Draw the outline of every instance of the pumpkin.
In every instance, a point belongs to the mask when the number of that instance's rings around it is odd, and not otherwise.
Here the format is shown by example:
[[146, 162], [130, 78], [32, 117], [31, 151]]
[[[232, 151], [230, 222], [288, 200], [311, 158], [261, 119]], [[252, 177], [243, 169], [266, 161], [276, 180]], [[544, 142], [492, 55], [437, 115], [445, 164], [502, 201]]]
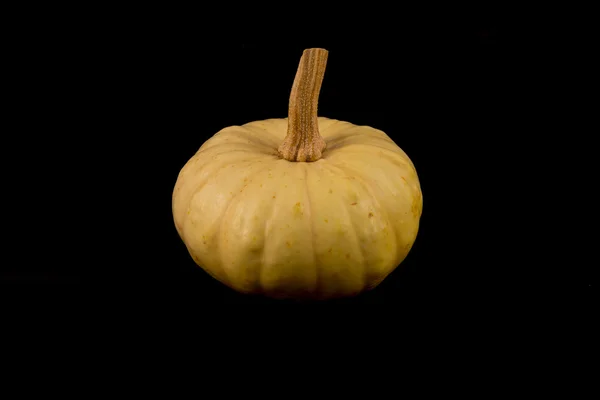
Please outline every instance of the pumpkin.
[[405, 259], [417, 236], [422, 208], [422, 194], [416, 169], [407, 155], [382, 130], [317, 116], [318, 99], [329, 51], [316, 48], [303, 51], [289, 98], [288, 117], [251, 122], [244, 125], [224, 128], [206, 141], [180, 171], [173, 193], [172, 210], [176, 229], [194, 261], [214, 278], [237, 291], [277, 298], [323, 299], [353, 296], [375, 287]]

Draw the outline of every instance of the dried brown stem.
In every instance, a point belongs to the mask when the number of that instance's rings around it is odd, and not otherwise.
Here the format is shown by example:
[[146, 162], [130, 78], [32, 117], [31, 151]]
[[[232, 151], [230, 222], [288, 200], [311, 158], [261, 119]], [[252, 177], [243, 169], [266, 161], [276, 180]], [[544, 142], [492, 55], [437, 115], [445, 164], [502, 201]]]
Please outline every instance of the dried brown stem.
[[318, 130], [317, 108], [319, 95], [325, 71], [328, 54], [327, 50], [318, 48], [304, 49], [290, 94], [288, 114], [288, 129], [286, 137], [278, 149], [281, 156], [288, 161], [305, 162], [310, 162], [319, 160], [326, 145]]

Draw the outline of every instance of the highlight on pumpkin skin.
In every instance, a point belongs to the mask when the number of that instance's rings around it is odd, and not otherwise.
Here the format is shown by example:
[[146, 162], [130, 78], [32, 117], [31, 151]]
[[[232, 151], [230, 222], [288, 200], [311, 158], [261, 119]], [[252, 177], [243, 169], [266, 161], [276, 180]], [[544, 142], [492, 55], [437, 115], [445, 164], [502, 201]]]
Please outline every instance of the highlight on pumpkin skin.
[[317, 116], [317, 101], [328, 52], [322, 49], [308, 49], [303, 53], [290, 98], [288, 118], [272, 118], [224, 128], [205, 142], [180, 171], [173, 191], [172, 208], [175, 228], [194, 262], [216, 280], [238, 292], [276, 298], [321, 300], [353, 296], [376, 287], [405, 260], [417, 237], [423, 203], [419, 179], [414, 165], [406, 153], [384, 132], [375, 128]]
[[318, 101], [321, 87], [324, 76], [328, 55], [328, 51], [320, 48], [304, 49], [293, 84], [289, 100], [287, 136], [279, 147], [279, 154], [288, 161], [305, 162], [311, 162], [319, 160], [322, 156], [322, 152], [326, 148], [326, 144], [319, 132], [318, 123]]

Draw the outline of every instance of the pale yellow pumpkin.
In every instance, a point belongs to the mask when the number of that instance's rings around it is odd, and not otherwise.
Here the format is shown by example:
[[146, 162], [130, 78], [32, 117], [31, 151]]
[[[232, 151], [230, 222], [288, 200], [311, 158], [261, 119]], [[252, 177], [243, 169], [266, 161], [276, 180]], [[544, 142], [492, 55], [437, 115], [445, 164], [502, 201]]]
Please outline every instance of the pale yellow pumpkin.
[[[322, 299], [355, 295], [376, 286], [404, 260], [416, 239], [422, 207], [422, 195], [415, 167], [407, 155], [381, 130], [316, 116], [316, 104], [327, 54], [323, 49], [308, 49], [302, 57], [290, 99], [290, 118], [259, 121], [223, 129], [203, 144], [180, 172], [173, 194], [173, 212], [176, 229], [196, 263], [216, 279], [238, 291], [277, 297]], [[311, 161], [297, 161], [300, 157]]]

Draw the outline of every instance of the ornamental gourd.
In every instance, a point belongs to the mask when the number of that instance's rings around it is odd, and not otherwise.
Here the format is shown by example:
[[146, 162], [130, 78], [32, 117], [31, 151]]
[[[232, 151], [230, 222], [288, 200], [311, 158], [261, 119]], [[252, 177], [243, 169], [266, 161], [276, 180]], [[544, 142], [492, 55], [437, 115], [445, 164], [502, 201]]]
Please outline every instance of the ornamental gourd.
[[279, 298], [303, 298], [322, 299], [352, 296], [375, 287], [405, 259], [417, 236], [422, 208], [421, 188], [415, 167], [407, 155], [381, 130], [317, 116], [317, 104], [328, 55], [325, 49], [308, 49], [303, 52], [291, 91], [287, 118], [262, 120], [225, 128], [206, 141], [180, 171], [173, 193], [172, 208], [176, 229], [194, 261], [214, 278], [237, 291]]

